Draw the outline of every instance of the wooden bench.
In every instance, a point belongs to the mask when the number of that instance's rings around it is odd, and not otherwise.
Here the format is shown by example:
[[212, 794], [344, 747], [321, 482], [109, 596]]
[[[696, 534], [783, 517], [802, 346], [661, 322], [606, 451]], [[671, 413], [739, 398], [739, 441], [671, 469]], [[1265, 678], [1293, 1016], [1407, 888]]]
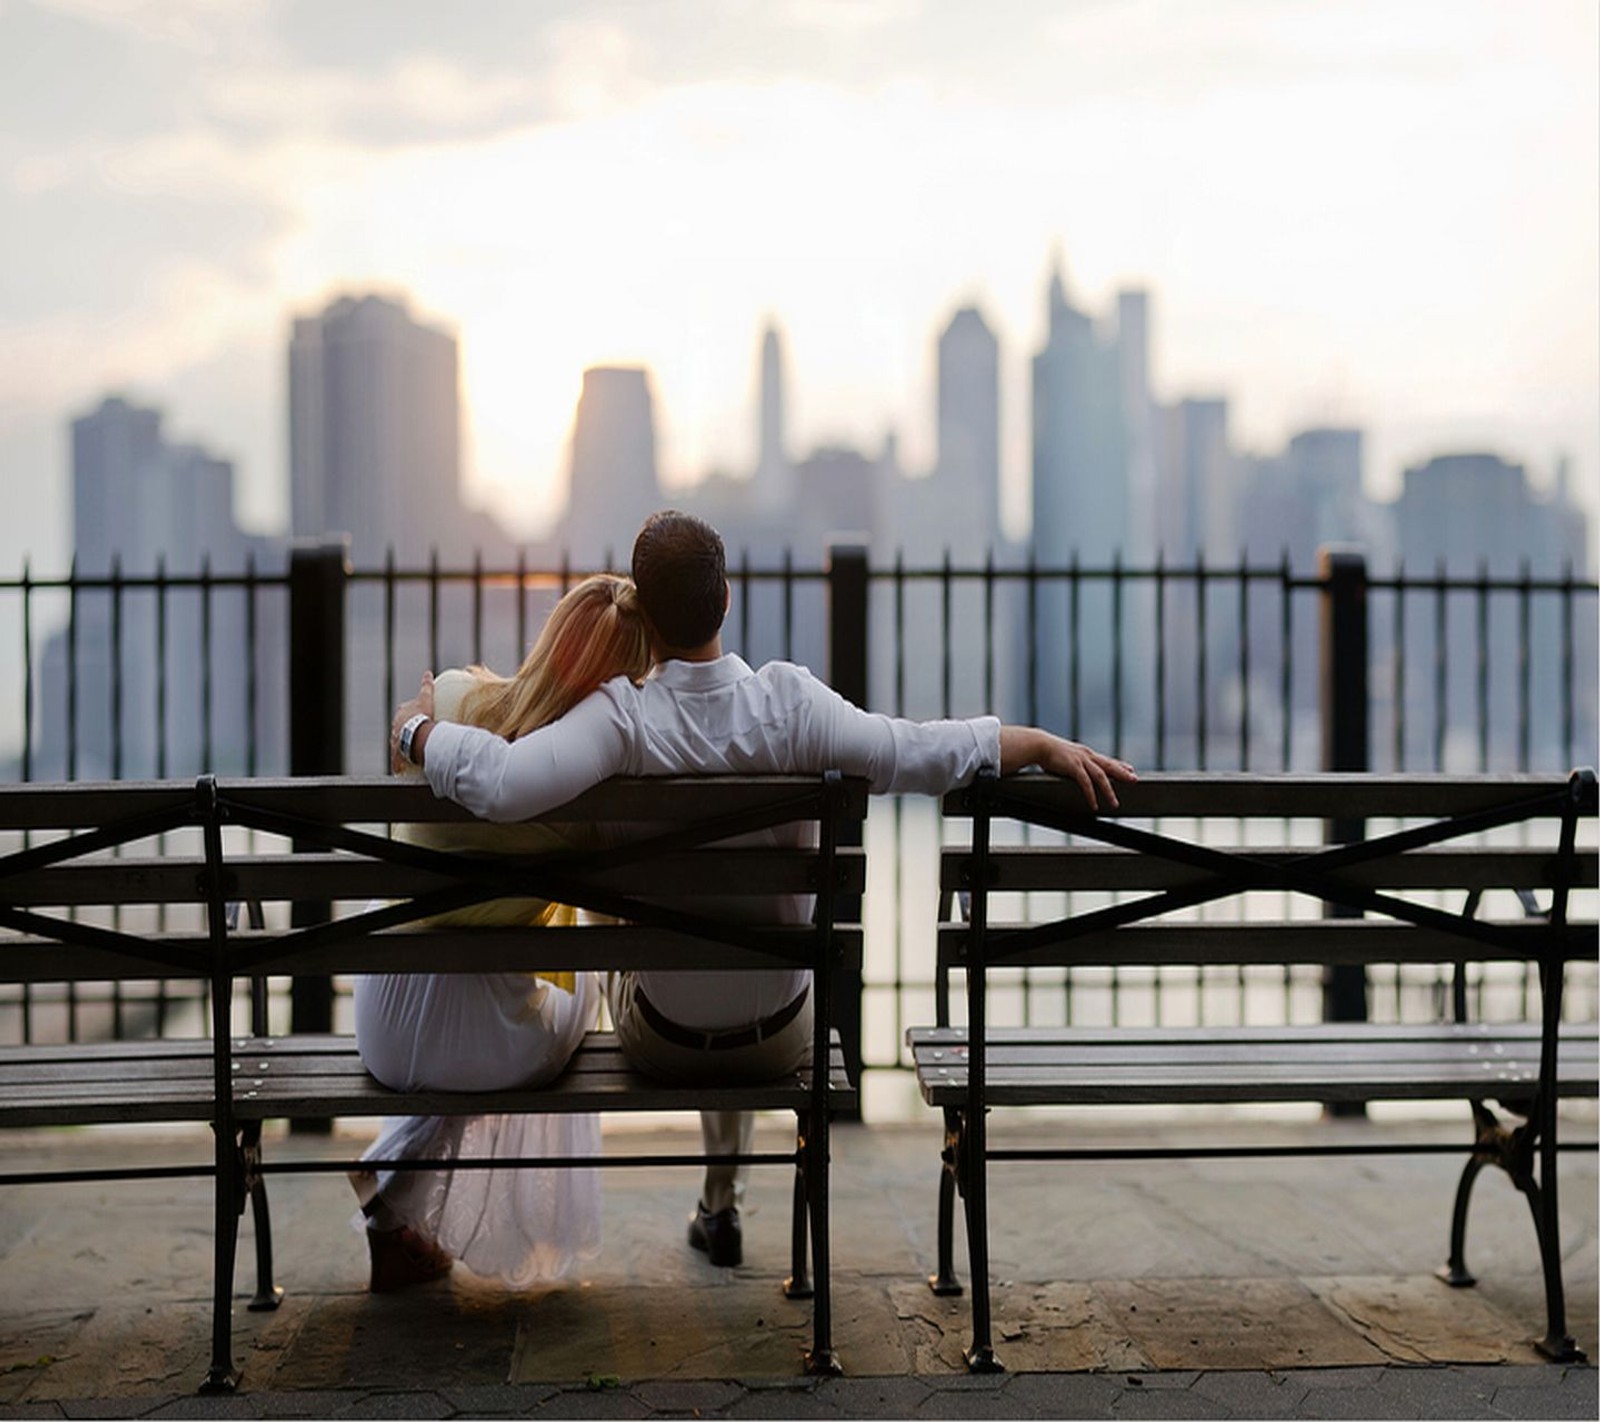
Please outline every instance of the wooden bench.
[[[1592, 892], [1575, 915], [1572, 892], [1596, 888], [1596, 853], [1579, 845], [1579, 823], [1596, 817], [1595, 775], [1587, 770], [1570, 776], [1150, 776], [1120, 790], [1116, 817], [1089, 815], [1074, 785], [1042, 776], [986, 777], [944, 799], [945, 818], [970, 832], [969, 843], [942, 851], [936, 1025], [907, 1032], [924, 1101], [944, 1111], [945, 1135], [934, 1292], [961, 1293], [951, 1260], [955, 1196], [962, 1195], [973, 1285], [971, 1370], [995, 1371], [988, 1274], [988, 1163], [997, 1159], [1097, 1159], [1106, 1151], [990, 1149], [984, 1115], [990, 1107], [1458, 1099], [1470, 1104], [1475, 1133], [1454, 1206], [1446, 1282], [1471, 1285], [1463, 1245], [1471, 1184], [1485, 1163], [1504, 1167], [1532, 1206], [1548, 1304], [1541, 1352], [1564, 1360], [1580, 1356], [1566, 1329], [1557, 1210], [1557, 1098], [1597, 1096], [1596, 1024], [1560, 1022], [1565, 962], [1598, 953]], [[989, 1027], [990, 997], [1003, 970], [1047, 966], [1083, 971], [1188, 965], [1248, 974], [1292, 964], [1356, 970], [1373, 963], [1449, 965], [1454, 974], [1448, 1021], [1402, 1026], [1362, 1021], [1255, 1027]], [[1538, 1023], [1468, 1021], [1468, 964], [1534, 964]], [[1355, 1142], [1303, 1146], [1117, 1149], [1117, 1158], [1297, 1154], [1333, 1156], [1373, 1149]], [[1068, 911], [1022, 922], [1025, 892], [1067, 893]], [[950, 1025], [950, 976], [965, 972], [967, 1026]], [[1040, 837], [1018, 825], [1058, 832], [1052, 844], [1000, 842]], [[1325, 917], [1289, 917], [1287, 905], [1309, 903]], [[1522, 1122], [1503, 1126], [1490, 1101]], [[1417, 1151], [1451, 1149], [1417, 1141]]]
[[[116, 983], [189, 978], [209, 992], [209, 1037], [0, 1047], [0, 1126], [207, 1120], [216, 1130], [212, 1165], [0, 1176], [0, 1183], [204, 1174], [214, 1178], [215, 1262], [212, 1359], [203, 1392], [235, 1388], [231, 1322], [237, 1232], [246, 1200], [253, 1202], [258, 1280], [250, 1308], [276, 1307], [265, 1178], [279, 1170], [354, 1169], [355, 1161], [264, 1161], [260, 1129], [263, 1119], [476, 1113], [720, 1109], [793, 1111], [798, 1124], [796, 1150], [741, 1158], [795, 1168], [790, 1297], [813, 1300], [812, 1372], [839, 1371], [831, 1340], [828, 1171], [830, 1114], [857, 1105], [829, 1015], [832, 973], [861, 961], [860, 928], [838, 922], [840, 898], [864, 889], [863, 852], [840, 845], [843, 829], [866, 816], [865, 783], [828, 776], [613, 780], [543, 817], [581, 844], [588, 826], [610, 847], [497, 859], [440, 853], [388, 837], [393, 825], [471, 819], [418, 783], [383, 778], [0, 786], [0, 984]], [[711, 1088], [671, 1086], [631, 1072], [610, 1034], [590, 1033], [567, 1072], [543, 1089], [488, 1093], [390, 1092], [365, 1073], [350, 1037], [269, 1034], [264, 983], [269, 977], [384, 972], [757, 968], [808, 966], [814, 975], [814, 1057], [829, 1067], [766, 1083]], [[505, 895], [546, 898], [626, 920], [553, 930], [415, 927], [417, 919]], [[772, 895], [815, 895], [813, 925], [779, 925]], [[571, 1164], [705, 1164], [703, 1155], [631, 1157], [607, 1154]], [[347, 906], [333, 921], [295, 926], [330, 902]], [[718, 842], [745, 835], [778, 847], [732, 847]], [[245, 927], [229, 926], [241, 902], [249, 907]]]

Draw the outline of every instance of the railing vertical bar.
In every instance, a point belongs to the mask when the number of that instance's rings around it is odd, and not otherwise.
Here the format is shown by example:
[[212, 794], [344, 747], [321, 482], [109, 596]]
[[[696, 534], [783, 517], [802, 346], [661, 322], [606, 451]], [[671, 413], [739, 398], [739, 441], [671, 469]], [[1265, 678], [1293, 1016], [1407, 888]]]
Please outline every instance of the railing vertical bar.
[[1245, 552], [1241, 549], [1239, 569], [1239, 636], [1240, 656], [1239, 677], [1241, 701], [1239, 741], [1239, 769], [1245, 773], [1250, 769], [1251, 681], [1249, 598], [1250, 578]]
[[[23, 742], [21, 754], [21, 769], [23, 783], [31, 782], [33, 775], [32, 749], [33, 737], [33, 701], [32, 594], [31, 559], [24, 557], [21, 578], [22, 639], [24, 668], [23, 711]], [[21, 1029], [24, 1045], [33, 1042], [33, 984], [23, 983], [21, 999]], [[22, 841], [24, 849], [31, 847], [31, 836], [25, 831]]]
[[1280, 770], [1285, 773], [1290, 770], [1292, 758], [1293, 662], [1293, 588], [1289, 552], [1286, 546], [1281, 555], [1279, 578], [1281, 592], [1280, 605], [1280, 695], [1282, 710], [1281, 721]]
[[951, 550], [947, 544], [944, 550], [940, 581], [941, 637], [941, 690], [940, 694], [941, 716], [947, 719], [952, 715], [952, 652], [953, 630], [952, 622], [953, 584], [954, 579]]
[[1038, 573], [1036, 551], [1030, 543], [1026, 573], [1027, 598], [1026, 603], [1026, 702], [1028, 723], [1037, 725], [1039, 719], [1038, 678], [1039, 649], [1038, 638]]
[[[156, 564], [154, 587], [155, 593], [156, 649], [155, 657], [156, 678], [155, 751], [157, 780], [168, 776], [168, 624], [169, 618], [168, 587], [165, 555], [159, 555]], [[166, 979], [161, 977], [158, 981], [156, 1035], [163, 1035], [172, 1000]], [[164, 902], [157, 905], [156, 915], [158, 930], [164, 930], [167, 922], [167, 906]], [[164, 853], [167, 839], [164, 834], [157, 837], [158, 852]]]
[[1489, 767], [1490, 715], [1489, 676], [1490, 661], [1489, 642], [1490, 629], [1489, 606], [1489, 570], [1487, 557], [1480, 560], [1475, 602], [1476, 618], [1476, 704], [1478, 727], [1478, 770], [1485, 773]]
[[[1292, 679], [1293, 613], [1292, 581], [1289, 550], [1286, 545], [1281, 551], [1279, 569], [1280, 607], [1280, 690], [1281, 712], [1280, 745], [1280, 770], [1286, 774], [1290, 769], [1292, 753], [1293, 688]], [[1282, 970], [1284, 1022], [1290, 1022], [1293, 1004], [1293, 984], [1291, 968], [1286, 963]]]
[[1208, 711], [1207, 701], [1208, 669], [1208, 578], [1203, 549], [1196, 552], [1195, 572], [1196, 592], [1196, 633], [1197, 655], [1196, 680], [1196, 740], [1197, 768], [1203, 772], [1207, 767]]
[[[893, 947], [895, 1014], [895, 1040], [897, 1053], [904, 1052], [904, 991], [906, 980], [903, 861], [905, 853], [904, 826], [904, 797], [896, 796], [892, 798], [894, 855], [893, 874], [894, 932]], [[903, 548], [897, 548], [893, 572], [894, 662], [894, 715], [906, 716], [905, 684], [906, 670], [905, 575]]]
[[431, 548], [428, 572], [428, 599], [429, 667], [437, 672], [440, 665], [440, 607], [441, 587], [438, 549], [436, 545]]
[[1447, 620], [1447, 587], [1444, 561], [1442, 557], [1437, 563], [1435, 585], [1434, 667], [1434, 706], [1433, 771], [1444, 770], [1448, 681]]
[[22, 714], [23, 728], [23, 741], [21, 755], [22, 780], [29, 783], [33, 777], [33, 764], [32, 760], [34, 687], [32, 629], [32, 605], [33, 587], [31, 575], [31, 559], [24, 558], [21, 577], [23, 668], [24, 685]]
[[519, 545], [516, 563], [516, 643], [515, 660], [519, 666], [529, 650], [528, 628], [526, 548]]
[[1524, 556], [1521, 566], [1521, 579], [1518, 592], [1517, 757], [1517, 769], [1522, 772], [1529, 771], [1531, 760], [1531, 734], [1532, 622], [1531, 611], [1532, 597], [1530, 561]]
[[1111, 754], [1120, 758], [1124, 753], [1123, 659], [1124, 611], [1124, 573], [1121, 548], [1113, 551], [1111, 577], [1112, 615], [1112, 675], [1111, 698], [1112, 721]]
[[259, 657], [258, 579], [254, 550], [249, 550], [246, 555], [244, 574], [246, 664], [245, 668], [246, 730], [245, 767], [247, 776], [256, 777], [259, 769], [258, 661]]
[[750, 557], [747, 547], [742, 550], [739, 575], [740, 599], [740, 650], [743, 656], [754, 661], [754, 654], [750, 644], [751, 601]]
[[1155, 666], [1154, 670], [1155, 734], [1154, 760], [1156, 771], [1166, 770], [1167, 711], [1166, 602], [1168, 576], [1165, 565], [1165, 546], [1158, 550], [1154, 573], [1155, 591]]
[[1081, 663], [1082, 647], [1081, 624], [1081, 598], [1082, 576], [1078, 551], [1075, 547], [1070, 560], [1067, 587], [1069, 603], [1068, 619], [1069, 715], [1069, 737], [1076, 740], [1083, 736], [1081, 718]]
[[1562, 725], [1563, 763], [1568, 766], [1576, 765], [1575, 708], [1575, 655], [1574, 610], [1576, 587], [1574, 580], [1572, 560], [1568, 558], [1564, 563], [1561, 595], [1561, 627]]
[[122, 652], [124, 604], [124, 589], [120, 554], [114, 554], [112, 560], [110, 576], [111, 615], [110, 678], [111, 722], [111, 780], [123, 779], [124, 746], [123, 741], [123, 656]]
[[794, 592], [794, 583], [792, 553], [790, 546], [786, 544], [784, 551], [782, 584], [783, 600], [783, 660], [793, 660], [793, 642], [794, 620], [793, 614]]
[[1406, 622], [1405, 613], [1407, 589], [1403, 559], [1397, 559], [1395, 580], [1392, 661], [1392, 716], [1394, 769], [1396, 773], [1404, 772], [1406, 761], [1406, 697], [1407, 693], [1405, 672], [1406, 660]]
[[994, 712], [996, 708], [995, 663], [995, 584], [996, 574], [994, 549], [992, 543], [987, 550], [984, 569], [984, 671], [983, 712]]
[[77, 779], [78, 695], [79, 580], [77, 558], [75, 554], [71, 561], [69, 575], [69, 608], [67, 630], [66, 673], [66, 751], [65, 771], [68, 782]]
[[202, 554], [199, 586], [198, 590], [201, 602], [201, 772], [207, 774], [215, 773], [212, 725], [213, 695], [214, 688], [212, 658], [213, 626], [213, 584], [209, 554]]
[[[124, 592], [120, 553], [113, 555], [110, 576], [111, 620], [110, 654], [111, 748], [111, 778], [115, 781], [123, 779], [123, 640]], [[120, 1040], [124, 1037], [124, 983], [119, 978], [111, 983], [112, 1031], [113, 1039]], [[111, 920], [113, 929], [121, 928], [123, 907], [116, 903], [112, 908]], [[122, 858], [123, 845], [116, 845], [112, 857]]]
[[482, 664], [484, 660], [483, 648], [483, 599], [484, 587], [482, 549], [474, 549], [472, 580], [472, 660], [474, 664]]
[[[383, 607], [384, 683], [383, 707], [388, 711], [397, 705], [395, 682], [396, 677], [397, 597], [395, 546], [391, 541], [386, 549], [382, 578]], [[387, 774], [391, 769], [388, 737], [375, 738], [375, 750], [383, 759], [380, 773]]]

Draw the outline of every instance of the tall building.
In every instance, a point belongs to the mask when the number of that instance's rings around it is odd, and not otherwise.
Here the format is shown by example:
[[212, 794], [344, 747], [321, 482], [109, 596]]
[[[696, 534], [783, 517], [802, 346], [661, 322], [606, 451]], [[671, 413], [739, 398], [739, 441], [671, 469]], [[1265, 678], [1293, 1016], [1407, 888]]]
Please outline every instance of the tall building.
[[600, 559], [608, 550], [623, 565], [642, 519], [662, 503], [657, 473], [653, 400], [647, 371], [640, 367], [596, 367], [585, 370], [572, 433], [568, 509], [564, 540], [580, 563]]
[[[73, 602], [73, 628], [52, 634], [43, 651], [34, 763], [35, 776], [93, 778], [187, 775], [205, 769], [236, 772], [248, 766], [251, 709], [247, 704], [250, 610], [243, 587], [197, 587], [198, 573], [239, 574], [251, 558], [259, 572], [280, 566], [281, 549], [242, 533], [233, 519], [233, 466], [197, 445], [168, 442], [163, 433], [161, 412], [112, 397], [72, 423], [72, 496], [75, 569], [80, 576], [149, 578], [159, 572], [175, 580], [160, 591], [151, 586], [83, 588]], [[254, 705], [257, 769], [281, 769], [284, 720], [280, 696], [269, 689]], [[272, 687], [271, 668], [281, 665], [282, 615], [275, 601], [254, 608], [257, 687]]]
[[754, 474], [755, 509], [758, 514], [770, 516], [788, 509], [794, 497], [793, 467], [787, 450], [786, 431], [785, 364], [781, 337], [775, 323], [769, 323], [763, 333], [760, 362], [760, 404], [758, 460]]
[[[1469, 587], [1439, 600], [1413, 596], [1406, 607], [1407, 654], [1415, 666], [1432, 668], [1432, 675], [1413, 674], [1406, 682], [1406, 737], [1409, 768], [1432, 769], [1435, 683], [1443, 686], [1452, 724], [1438, 769], [1478, 769], [1488, 746], [1487, 769], [1516, 769], [1518, 741], [1527, 734], [1534, 763], [1565, 755], [1565, 730], [1555, 709], [1567, 704], [1565, 685], [1595, 686], [1597, 645], [1594, 602], [1579, 599], [1568, 623], [1558, 597], [1497, 595], [1482, 605]], [[1567, 501], [1560, 477], [1552, 494], [1541, 497], [1531, 486], [1524, 468], [1487, 453], [1444, 455], [1407, 469], [1394, 511], [1399, 550], [1408, 576], [1427, 577], [1440, 567], [1452, 578], [1468, 581], [1485, 571], [1491, 579], [1517, 580], [1526, 568], [1535, 579], [1559, 576], [1569, 561], [1575, 576], [1586, 576], [1587, 525], [1583, 512]], [[1594, 742], [1592, 701], [1580, 709], [1574, 744], [1579, 749]], [[1481, 673], [1487, 672], [1488, 702], [1481, 701]], [[1434, 641], [1442, 619], [1443, 638]], [[1529, 646], [1521, 651], [1525, 627]]]
[[1125, 289], [1117, 294], [1117, 344], [1121, 414], [1126, 441], [1126, 467], [1128, 520], [1126, 550], [1131, 562], [1142, 564], [1150, 562], [1157, 544], [1157, 463], [1159, 446], [1151, 379], [1149, 295], [1141, 289]]
[[[1032, 400], [1033, 436], [1032, 545], [1038, 564], [1049, 571], [1069, 566], [1075, 558], [1085, 568], [1103, 568], [1126, 553], [1128, 528], [1126, 437], [1122, 416], [1122, 374], [1117, 346], [1100, 338], [1090, 317], [1069, 303], [1059, 265], [1051, 277], [1048, 295], [1048, 338], [1033, 362]], [[1070, 588], [1051, 582], [1041, 587], [1035, 648], [1038, 715], [1045, 726], [1110, 745], [1115, 628], [1109, 591], [1103, 582], [1085, 584], [1075, 605]]]
[[443, 555], [465, 555], [473, 541], [461, 508], [459, 360], [456, 339], [446, 331], [414, 320], [403, 301], [369, 295], [340, 297], [318, 314], [294, 320], [289, 359], [292, 530], [297, 537], [349, 533], [355, 563], [375, 567], [392, 545], [401, 563], [419, 563], [437, 546]]
[[982, 558], [1000, 537], [1000, 393], [998, 341], [978, 309], [968, 306], [956, 311], [938, 341], [937, 456], [931, 502], [939, 512], [945, 536], [941, 541], [958, 558]]
[[1201, 553], [1212, 563], [1236, 560], [1239, 554], [1237, 520], [1237, 469], [1229, 438], [1227, 399], [1189, 397], [1166, 409], [1163, 457], [1158, 474], [1158, 548], [1170, 562], [1190, 563]]

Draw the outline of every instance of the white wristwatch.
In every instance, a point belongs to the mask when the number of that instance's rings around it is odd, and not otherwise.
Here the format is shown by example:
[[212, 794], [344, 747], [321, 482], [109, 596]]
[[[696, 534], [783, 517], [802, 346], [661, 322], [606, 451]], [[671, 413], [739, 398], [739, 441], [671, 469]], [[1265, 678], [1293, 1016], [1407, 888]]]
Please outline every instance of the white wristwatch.
[[407, 762], [415, 763], [412, 753], [413, 744], [417, 730], [433, 718], [420, 712], [411, 717], [402, 725], [398, 740], [398, 749], [400, 757]]

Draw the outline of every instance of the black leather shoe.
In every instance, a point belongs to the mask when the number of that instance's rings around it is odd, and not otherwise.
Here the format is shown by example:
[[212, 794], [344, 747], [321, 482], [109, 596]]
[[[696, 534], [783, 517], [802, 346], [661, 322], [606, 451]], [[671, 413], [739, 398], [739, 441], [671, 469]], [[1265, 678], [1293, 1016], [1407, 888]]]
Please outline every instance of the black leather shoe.
[[703, 1204], [697, 1204], [697, 1211], [690, 1219], [688, 1227], [688, 1242], [692, 1248], [707, 1254], [712, 1264], [721, 1267], [738, 1267], [742, 1262], [742, 1232], [739, 1211], [734, 1207], [715, 1213], [708, 1212]]

